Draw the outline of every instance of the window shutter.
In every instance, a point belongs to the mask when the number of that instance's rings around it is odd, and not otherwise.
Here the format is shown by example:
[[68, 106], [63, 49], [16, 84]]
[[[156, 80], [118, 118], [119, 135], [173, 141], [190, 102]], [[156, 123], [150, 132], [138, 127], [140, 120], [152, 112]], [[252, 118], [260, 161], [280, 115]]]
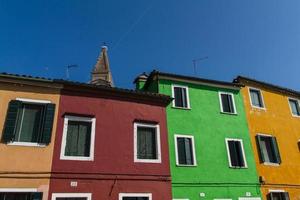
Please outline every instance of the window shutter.
[[235, 144], [235, 145], [237, 149], [236, 149], [238, 157], [239, 162], [239, 166], [241, 167], [245, 167], [245, 163], [242, 149], [242, 143], [240, 141], [236, 141]]
[[272, 147], [274, 151], [277, 163], [281, 164], [279, 163], [281, 163], [281, 159], [278, 147], [276, 138], [274, 137], [273, 136], [271, 142], [272, 140]]
[[289, 200], [290, 198], [289, 197], [289, 193], [288, 192], [284, 192], [283, 194], [284, 198], [284, 200]]
[[238, 157], [236, 150], [237, 150], [235, 145], [235, 141], [228, 141], [228, 144], [230, 156], [231, 167], [237, 167], [238, 165], [238, 159], [237, 155]]
[[43, 193], [41, 192], [35, 192], [37, 193], [32, 193], [31, 198], [31, 200], [42, 200]]
[[22, 102], [17, 100], [11, 100], [9, 103], [7, 113], [4, 127], [3, 132], [2, 140], [7, 143], [8, 142], [13, 141], [15, 133], [16, 123], [17, 123], [18, 111], [21, 106], [22, 106]]
[[54, 117], [55, 111], [55, 104], [46, 104], [45, 111], [43, 126], [42, 134], [41, 143], [48, 144], [51, 142], [51, 136], [53, 124]]
[[257, 145], [259, 152], [260, 161], [261, 163], [265, 162], [265, 160], [264, 155], [262, 151], [261, 136], [257, 135], [256, 138]]
[[267, 200], [272, 200], [272, 193], [268, 193], [267, 196]]

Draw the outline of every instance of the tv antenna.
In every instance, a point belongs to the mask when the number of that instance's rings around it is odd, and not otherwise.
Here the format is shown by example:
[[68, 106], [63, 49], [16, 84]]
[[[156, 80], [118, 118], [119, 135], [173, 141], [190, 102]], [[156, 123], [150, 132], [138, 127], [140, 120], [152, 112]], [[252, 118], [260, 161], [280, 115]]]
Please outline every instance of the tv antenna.
[[77, 64], [73, 64], [71, 65], [67, 65], [66, 68], [66, 79], [69, 80], [70, 76], [70, 69], [72, 68], [76, 68], [79, 66]]
[[192, 60], [194, 69], [194, 74], [197, 75], [197, 62], [202, 61], [208, 59], [208, 56], [204, 56], [206, 57], [203, 57], [195, 59]]

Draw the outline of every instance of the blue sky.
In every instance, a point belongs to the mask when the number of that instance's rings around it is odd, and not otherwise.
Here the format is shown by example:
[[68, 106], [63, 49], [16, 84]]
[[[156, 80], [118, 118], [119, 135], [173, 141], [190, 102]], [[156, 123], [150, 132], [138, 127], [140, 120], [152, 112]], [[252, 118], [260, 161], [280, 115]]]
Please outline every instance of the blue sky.
[[[196, 76], [213, 79], [231, 81], [235, 76], [240, 74], [295, 89], [300, 90], [299, 78], [300, 70], [300, 0], [275, 1], [271, 0], [194, 0], [177, 1], [171, 0], [128, 0], [124, 1], [118, 0], [60, 0], [44, 1], [36, 0], [28, 1], [0, 0], [0, 71], [4, 72], [42, 76], [53, 78], [65, 78], [66, 65], [76, 64], [80, 67], [70, 71], [70, 79], [85, 82], [89, 80], [91, 70], [97, 59], [102, 43], [107, 42], [109, 56], [114, 79], [117, 86], [129, 88], [133, 87], [132, 82], [136, 75], [156, 69], [167, 72]], [[194, 73], [192, 59], [205, 57], [209, 58], [197, 63], [197, 74]]]

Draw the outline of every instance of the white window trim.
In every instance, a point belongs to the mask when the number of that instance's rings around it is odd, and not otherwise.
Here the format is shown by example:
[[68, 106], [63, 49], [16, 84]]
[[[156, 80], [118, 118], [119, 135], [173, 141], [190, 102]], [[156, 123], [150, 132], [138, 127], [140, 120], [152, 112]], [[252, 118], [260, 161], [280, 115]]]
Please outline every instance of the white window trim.
[[152, 200], [152, 193], [119, 193], [119, 200], [123, 200], [123, 197], [147, 197], [150, 199], [148, 200]]
[[188, 199], [171, 199], [174, 200], [190, 200]]
[[57, 198], [61, 198], [61, 197], [65, 198], [80, 197], [86, 197], [87, 199], [88, 200], [92, 200], [92, 194], [90, 193], [52, 193], [52, 195], [51, 200], [56, 200]]
[[[233, 93], [220, 91], [218, 92], [219, 96], [219, 101], [221, 113], [236, 115], [237, 113], [235, 102], [235, 101]], [[233, 113], [229, 112], [227, 112], [223, 111], [223, 107], [222, 100], [221, 96], [222, 94], [229, 95], [231, 96], [233, 105], [234, 112]]]
[[[190, 105], [189, 94], [189, 88], [186, 86], [174, 84], [172, 84], [172, 99], [173, 97], [172, 106], [173, 108], [184, 109], [191, 109]], [[175, 106], [175, 100], [174, 87], [177, 87], [186, 89], [187, 101], [187, 107], [179, 107]]]
[[[230, 138], [225, 138], [225, 140], [227, 152], [229, 167], [232, 168], [248, 168], [247, 161], [245, 154], [243, 141], [242, 139]], [[228, 143], [228, 141], [239, 141], [241, 143], [241, 147], [244, 160], [245, 166], [243, 167], [238, 167], [232, 166], [230, 157], [230, 153]]]
[[[179, 166], [183, 166], [190, 167], [190, 166], [192, 167], [197, 166], [196, 154], [195, 147], [194, 137], [193, 135], [189, 135], [175, 134], [174, 137], [175, 151], [176, 161], [176, 165]], [[178, 149], [177, 146], [177, 138], [180, 138], [178, 137], [183, 138], [190, 138], [192, 143], [193, 157], [194, 163], [193, 165], [189, 165], [179, 164], [179, 158], [177, 150]]]
[[39, 192], [37, 188], [0, 188], [0, 192], [8, 192], [6, 193], [15, 192], [13, 193], [22, 192]]
[[[249, 97], [251, 106], [252, 107], [257, 109], [266, 110], [266, 107], [264, 102], [264, 98], [261, 90], [257, 88], [251, 87], [249, 87], [248, 90]], [[254, 90], [259, 92], [260, 94], [261, 99], [262, 103], [262, 106], [264, 107], [259, 107], [252, 104], [252, 102], [250, 90]]]
[[215, 198], [212, 200], [231, 200], [233, 199], [223, 198]]
[[[280, 166], [280, 164], [278, 163], [266, 162], [261, 163], [264, 165], [271, 166]], [[273, 138], [273, 137], [277, 138], [276, 137], [270, 134], [257, 133], [256, 135], [260, 136]], [[259, 146], [258, 148], [260, 148]]]
[[[47, 145], [38, 143], [30, 142], [21, 142], [14, 141], [7, 143], [7, 145], [12, 146], [17, 146], [34, 147], [47, 147], [45, 146]], [[48, 104], [52, 102], [48, 100], [38, 100], [34, 99], [20, 98], [16, 98], [16, 100], [21, 101], [25, 103], [42, 104]]]
[[259, 197], [239, 197], [238, 200], [261, 200], [261, 198]]
[[[67, 160], [86, 161], [93, 161], [94, 159], [94, 154], [95, 136], [96, 118], [84, 117], [74, 116], [66, 115], [64, 118], [64, 125], [62, 139], [61, 148], [60, 159], [63, 160]], [[65, 156], [66, 138], [67, 138], [68, 120], [73, 121], [88, 122], [92, 122], [91, 131], [91, 136], [90, 151], [90, 155], [89, 157], [75, 156]]]
[[286, 191], [282, 189], [269, 189], [269, 193], [282, 193]]
[[[160, 128], [159, 124], [154, 125], [152, 124], [141, 123], [135, 122], [134, 125], [134, 162], [141, 163], [161, 163], [161, 143], [160, 132]], [[138, 159], [137, 154], [137, 128], [140, 127], [147, 127], [154, 128], [156, 129], [157, 147], [157, 159]]]
[[288, 100], [288, 104], [290, 109], [291, 114], [293, 117], [300, 118], [300, 115], [297, 115], [293, 114], [291, 105], [290, 104], [290, 100], [297, 101], [298, 103], [298, 108], [300, 112], [300, 100], [295, 98], [288, 97], [287, 100]]

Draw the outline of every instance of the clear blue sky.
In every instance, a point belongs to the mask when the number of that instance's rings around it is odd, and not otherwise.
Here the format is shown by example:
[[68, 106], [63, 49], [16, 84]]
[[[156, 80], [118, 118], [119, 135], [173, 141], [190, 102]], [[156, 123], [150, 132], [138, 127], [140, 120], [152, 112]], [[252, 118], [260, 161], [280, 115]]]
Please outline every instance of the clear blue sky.
[[140, 0], [58, 0], [46, 1], [34, 0], [28, 1], [0, 0], [0, 71], [4, 72], [42, 76], [53, 78], [65, 78], [65, 66], [76, 63], [80, 67], [71, 71], [71, 80], [87, 82], [90, 76], [90, 72], [98, 56], [102, 43], [106, 42], [109, 47], [108, 51], [114, 79], [117, 86], [129, 88], [133, 87], [132, 82], [136, 75], [144, 71], [148, 72], [155, 69], [167, 72], [189, 75], [194, 75], [192, 60], [206, 55], [210, 58], [197, 64], [197, 75], [206, 78], [230, 81], [238, 74], [244, 75], [299, 90], [300, 58], [300, 0], [286, 0], [282, 1], [266, 0], [190, 0], [183, 1], [165, 0], [144, 1]]

